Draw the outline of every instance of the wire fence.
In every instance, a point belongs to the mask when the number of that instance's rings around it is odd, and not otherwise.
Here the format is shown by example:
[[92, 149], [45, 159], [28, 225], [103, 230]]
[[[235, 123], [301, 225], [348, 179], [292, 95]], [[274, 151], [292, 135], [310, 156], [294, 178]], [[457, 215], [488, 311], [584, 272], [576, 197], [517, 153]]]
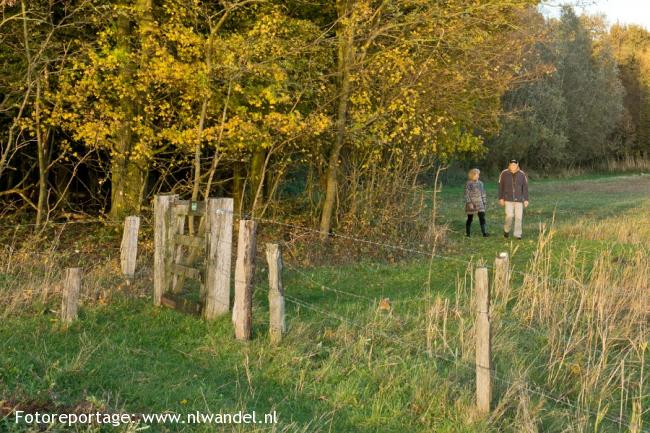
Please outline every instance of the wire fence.
[[[527, 384], [523, 386], [526, 391], [545, 399], [549, 400], [556, 404], [564, 406], [593, 417], [600, 418], [629, 429], [633, 427], [627, 420], [596, 412], [590, 409], [579, 406], [567, 398], [554, 395], [542, 390], [540, 386]], [[420, 350], [420, 345], [416, 346], [417, 343], [411, 344], [405, 344], [403, 337], [374, 329], [370, 332], [374, 334], [378, 334], [401, 347], [410, 350], [415, 350], [415, 354], [431, 357], [459, 366], [471, 373], [475, 373], [477, 365], [476, 363], [458, 358], [450, 358], [439, 353]], [[320, 315], [334, 319], [353, 327], [362, 330], [367, 330], [368, 326], [352, 319], [321, 309], [313, 304], [299, 299], [292, 296], [286, 295], [285, 299], [289, 302], [300, 307], [306, 308]], [[492, 377], [498, 381], [509, 387], [522, 386], [521, 382], [516, 382], [503, 376], [499, 375], [493, 373]], [[638, 430], [641, 432], [648, 433], [650, 430]]]
[[[466, 268], [476, 265], [473, 257], [469, 260], [406, 246], [376, 241], [357, 236], [332, 232], [326, 233], [314, 228], [267, 218], [243, 216], [231, 211], [224, 211], [232, 214], [235, 221], [244, 219], [253, 220], [259, 223], [283, 227], [319, 235], [324, 235], [335, 238], [380, 248], [386, 248], [420, 256], [429, 260], [438, 259], [462, 265]], [[123, 221], [100, 219], [71, 221], [59, 222], [49, 222], [50, 225], [63, 227], [62, 232], [67, 225], [83, 224], [98, 224], [114, 226], [123, 226]], [[582, 283], [573, 278], [560, 278], [547, 275], [533, 277], [536, 284], [567, 284], [573, 287]], [[530, 278], [530, 274], [522, 271], [510, 269], [510, 274], [519, 276], [523, 278]], [[140, 227], [152, 227], [154, 222], [144, 221], [140, 223]], [[0, 227], [36, 226], [32, 223]], [[46, 252], [30, 251], [36, 255], [48, 255], [52, 252]], [[12, 251], [15, 247], [6, 244], [1, 246], [7, 250]], [[493, 266], [488, 263], [480, 264], [488, 269], [494, 270]], [[348, 291], [347, 294], [360, 298], [364, 297], [361, 295]], [[293, 267], [294, 271], [301, 272], [298, 268]], [[121, 247], [115, 247], [115, 251], [119, 251]], [[103, 245], [102, 249], [106, 252], [107, 248]], [[114, 249], [108, 247], [108, 251]], [[74, 251], [78, 254], [82, 251]], [[344, 291], [339, 289], [339, 293]]]
[[[423, 250], [403, 245], [399, 245], [367, 239], [363, 237], [337, 233], [326, 233], [314, 228], [266, 218], [244, 218], [234, 215], [236, 219], [251, 219], [263, 224], [278, 226], [310, 233], [321, 236], [325, 235], [330, 238], [335, 238], [379, 248], [391, 249], [431, 259], [435, 258], [462, 265], [464, 270], [477, 264], [474, 260], [467, 260]], [[595, 411], [577, 404], [566, 397], [557, 396], [545, 391], [536, 384], [527, 384], [523, 387], [526, 391], [557, 404], [599, 419], [603, 419], [629, 429], [633, 427], [624, 417], [615, 417]], [[452, 358], [436, 352], [422, 350], [422, 345], [417, 343], [407, 344], [401, 336], [374, 329], [372, 333], [382, 337], [402, 348], [412, 350], [414, 354], [434, 358], [457, 365], [469, 372], [474, 372], [477, 367], [476, 363], [456, 357]], [[375, 308], [378, 298], [351, 291], [332, 287], [316, 280], [305, 271], [296, 266], [285, 263], [288, 269], [303, 280], [324, 291], [367, 302], [369, 307]], [[305, 308], [319, 315], [333, 319], [358, 329], [367, 330], [369, 325], [333, 312], [325, 310], [314, 304], [291, 295], [285, 295], [286, 300], [298, 307]], [[91, 220], [68, 221], [62, 222], [47, 222], [54, 227], [82, 224], [98, 224], [114, 226], [121, 226], [124, 222], [101, 219]], [[577, 280], [544, 276], [537, 282], [575, 285]], [[495, 374], [494, 379], [509, 387], [522, 386], [519, 381]], [[35, 226], [35, 224], [14, 225], [0, 226], [4, 228], [13, 228], [25, 226]], [[525, 278], [529, 276], [526, 272], [518, 271], [511, 271], [512, 274], [516, 274]], [[36, 254], [51, 255], [54, 251], [36, 252]], [[151, 222], [143, 221], [142, 226], [152, 226]], [[112, 251], [119, 251], [120, 247], [108, 248]], [[484, 264], [488, 269], [495, 269], [491, 265]], [[548, 337], [548, 335], [541, 332], [539, 336]], [[638, 430], [637, 431], [650, 432], [649, 430]], [[10, 249], [10, 245], [3, 246]]]
[[[390, 249], [416, 255], [430, 260], [437, 259], [461, 265], [466, 269], [476, 265], [473, 257], [469, 260], [406, 246], [371, 240], [363, 237], [333, 232], [326, 233], [318, 229], [301, 225], [260, 217], [242, 216], [232, 211], [222, 211], [232, 214], [235, 221], [244, 219], [253, 220], [261, 224], [273, 225], [318, 235], [325, 235], [331, 238], [335, 238], [380, 248]], [[83, 224], [98, 224], [114, 226], [123, 226], [123, 221], [100, 219], [71, 221], [59, 222], [49, 222], [48, 224], [63, 227], [62, 232], [67, 225]], [[573, 278], [561, 278], [548, 275], [534, 276], [534, 282], [538, 284], [567, 284], [573, 287], [582, 283]], [[523, 278], [530, 278], [530, 274], [522, 271], [510, 269], [510, 275], [517, 275]], [[360, 299], [364, 298], [364, 295], [338, 289], [338, 291]], [[140, 227], [152, 227], [154, 222], [148, 221], [141, 221]], [[52, 252], [46, 252], [30, 251], [36, 255], [48, 255]], [[480, 264], [488, 269], [494, 270], [494, 266], [487, 263]], [[13, 250], [13, 245], [2, 245], [8, 252]], [[30, 226], [35, 226], [35, 224], [30, 223], [5, 227]], [[120, 251], [120, 247], [108, 248], [108, 250]], [[304, 272], [295, 267], [291, 268], [296, 272]], [[102, 246], [103, 251], [107, 250], [106, 246]], [[314, 281], [314, 285], [320, 284]], [[81, 251], [74, 251], [80, 254]], [[286, 242], [281, 242], [286, 246]]]

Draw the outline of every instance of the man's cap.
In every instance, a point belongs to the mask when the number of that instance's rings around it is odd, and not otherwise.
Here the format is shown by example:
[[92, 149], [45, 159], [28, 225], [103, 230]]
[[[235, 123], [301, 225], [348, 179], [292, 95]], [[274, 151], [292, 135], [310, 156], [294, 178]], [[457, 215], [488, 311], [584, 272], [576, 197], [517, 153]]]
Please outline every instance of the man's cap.
[[509, 164], [518, 164], [518, 160], [514, 159], [513, 159], [509, 161]]

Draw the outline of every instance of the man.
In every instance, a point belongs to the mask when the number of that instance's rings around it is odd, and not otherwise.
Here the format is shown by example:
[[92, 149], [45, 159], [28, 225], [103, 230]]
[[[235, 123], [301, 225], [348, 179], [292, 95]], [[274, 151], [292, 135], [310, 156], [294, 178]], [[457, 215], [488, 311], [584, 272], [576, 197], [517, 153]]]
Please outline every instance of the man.
[[519, 164], [517, 160], [510, 160], [508, 169], [502, 171], [499, 177], [499, 204], [505, 207], [505, 212], [504, 237], [508, 239], [514, 218], [514, 237], [519, 240], [522, 238], [522, 229], [523, 209], [528, 207], [528, 179], [526, 174], [519, 168]]

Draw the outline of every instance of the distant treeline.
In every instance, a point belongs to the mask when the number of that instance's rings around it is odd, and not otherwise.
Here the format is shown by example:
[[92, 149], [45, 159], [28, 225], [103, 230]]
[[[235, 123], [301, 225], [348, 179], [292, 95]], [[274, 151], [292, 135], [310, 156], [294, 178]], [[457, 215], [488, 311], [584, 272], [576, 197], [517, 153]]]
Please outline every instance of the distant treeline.
[[524, 80], [512, 86], [503, 97], [503, 111], [500, 132], [489, 140], [489, 162], [502, 161], [510, 157], [522, 159], [528, 166], [541, 171], [551, 171], [569, 166], [598, 167], [605, 160], [628, 158], [643, 160], [650, 157], [650, 33], [642, 27], [614, 25], [609, 29], [601, 17], [578, 17], [571, 7], [563, 7], [560, 19], [546, 20], [538, 13], [531, 13], [525, 26], [531, 37], [531, 55], [523, 60], [523, 69], [543, 68], [546, 72], [532, 80]]
[[537, 0], [451, 1], [409, 0], [242, 0], [222, 1], [138, 0], [0, 0], [0, 198], [5, 213], [32, 209], [37, 225], [66, 211], [109, 213], [113, 219], [136, 212], [157, 192], [174, 191], [195, 200], [218, 195], [234, 196], [237, 212], [259, 216], [274, 212], [290, 213], [326, 231], [345, 225], [376, 225], [398, 215], [414, 187], [438, 168], [454, 161], [483, 160], [496, 167], [514, 156], [545, 171], [572, 165], [589, 165], [605, 157], [648, 156], [647, 114], [648, 34], [643, 29], [615, 27], [610, 31], [597, 19], [579, 18], [567, 7], [559, 20], [546, 21], [537, 11]]

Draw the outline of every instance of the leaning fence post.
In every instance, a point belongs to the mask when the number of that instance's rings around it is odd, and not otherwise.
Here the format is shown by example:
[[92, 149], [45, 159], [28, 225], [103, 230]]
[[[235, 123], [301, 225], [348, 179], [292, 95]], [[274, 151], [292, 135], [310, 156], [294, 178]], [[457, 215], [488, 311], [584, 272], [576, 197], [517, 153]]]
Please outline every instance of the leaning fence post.
[[167, 269], [168, 261], [168, 252], [169, 246], [168, 231], [170, 222], [169, 217], [169, 209], [172, 202], [177, 198], [177, 194], [160, 194], [155, 196], [154, 204], [154, 290], [153, 301], [155, 306], [160, 306], [163, 293], [166, 291], [169, 286]]
[[282, 340], [282, 335], [286, 332], [284, 289], [282, 283], [282, 263], [281, 252], [278, 244], [274, 243], [266, 243], [266, 254], [269, 270], [269, 305], [270, 325], [269, 330], [271, 342], [276, 343]]
[[139, 233], [140, 220], [140, 216], [129, 216], [125, 218], [124, 224], [124, 228], [121, 246], [121, 267], [123, 275], [129, 279], [133, 279], [135, 272], [137, 253], [138, 231]]
[[[504, 296], [508, 293], [509, 285], [509, 258], [507, 252], [501, 252], [495, 260], [494, 285], [495, 296], [498, 297]], [[507, 299], [503, 300], [507, 302]]]
[[237, 249], [237, 255], [235, 273], [235, 299], [233, 311], [233, 320], [235, 331], [235, 337], [239, 340], [247, 340], [251, 338], [252, 332], [252, 303], [253, 281], [255, 266], [256, 240], [255, 238], [256, 230], [256, 222], [253, 220], [240, 220]]
[[208, 245], [207, 249], [206, 284], [206, 294], [204, 312], [205, 319], [211, 320], [218, 316], [225, 314], [229, 311], [230, 305], [231, 250], [232, 246], [233, 220], [233, 206], [234, 202], [232, 198], [210, 198], [207, 203], [206, 216], [208, 222], [207, 227]]
[[481, 267], [476, 269], [475, 274], [476, 314], [477, 312], [476, 323], [476, 398], [478, 413], [487, 414], [490, 412], [490, 406], [492, 390], [491, 375], [491, 340], [489, 310], [490, 306], [488, 276], [488, 271], [486, 267]]
[[61, 322], [66, 326], [72, 322], [77, 318], [78, 304], [79, 295], [81, 287], [81, 268], [67, 268], [65, 272], [65, 276], [61, 309]]

